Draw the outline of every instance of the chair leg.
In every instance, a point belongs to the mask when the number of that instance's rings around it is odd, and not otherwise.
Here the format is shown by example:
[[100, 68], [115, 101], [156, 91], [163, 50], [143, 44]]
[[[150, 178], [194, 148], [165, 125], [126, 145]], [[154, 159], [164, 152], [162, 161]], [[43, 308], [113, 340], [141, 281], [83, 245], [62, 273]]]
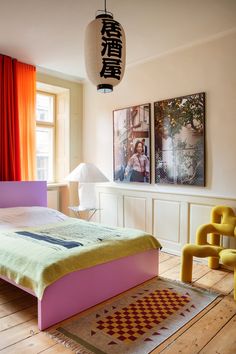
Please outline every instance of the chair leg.
[[193, 261], [193, 257], [188, 246], [190, 245], [186, 245], [183, 249], [182, 253], [181, 270], [181, 281], [184, 282], [191, 282], [192, 280], [192, 273]]
[[218, 269], [219, 267], [219, 257], [208, 257], [208, 267], [211, 269]]
[[[211, 269], [218, 269], [219, 267], [219, 257], [208, 257], [208, 267]], [[211, 235], [210, 233], [210, 244], [214, 246], [220, 246], [220, 235], [212, 233]]]
[[236, 266], [234, 269], [234, 299], [236, 302]]

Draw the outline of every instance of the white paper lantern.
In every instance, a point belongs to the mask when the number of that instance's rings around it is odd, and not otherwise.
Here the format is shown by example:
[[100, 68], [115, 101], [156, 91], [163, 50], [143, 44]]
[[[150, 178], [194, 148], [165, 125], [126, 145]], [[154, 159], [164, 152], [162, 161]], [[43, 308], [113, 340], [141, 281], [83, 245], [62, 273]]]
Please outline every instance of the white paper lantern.
[[113, 87], [120, 83], [124, 75], [126, 55], [125, 42], [125, 34], [123, 28], [118, 22], [114, 20], [112, 14], [106, 12], [97, 16], [92, 22], [90, 22], [86, 29], [85, 38], [85, 58], [87, 75], [90, 81], [97, 86], [97, 90], [101, 92], [113, 92]]

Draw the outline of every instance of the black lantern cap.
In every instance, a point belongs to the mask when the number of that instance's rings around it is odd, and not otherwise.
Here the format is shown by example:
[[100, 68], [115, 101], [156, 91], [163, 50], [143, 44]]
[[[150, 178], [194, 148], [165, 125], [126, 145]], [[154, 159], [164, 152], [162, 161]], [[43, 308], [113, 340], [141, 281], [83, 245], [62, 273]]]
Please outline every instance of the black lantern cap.
[[113, 86], [109, 84], [99, 84], [97, 87], [97, 91], [100, 92], [105, 93], [109, 93], [113, 91]]
[[113, 19], [113, 15], [114, 14], [110, 13], [106, 12], [108, 13], [103, 13], [98, 15], [97, 14], [95, 18], [97, 19], [98, 18], [109, 18]]

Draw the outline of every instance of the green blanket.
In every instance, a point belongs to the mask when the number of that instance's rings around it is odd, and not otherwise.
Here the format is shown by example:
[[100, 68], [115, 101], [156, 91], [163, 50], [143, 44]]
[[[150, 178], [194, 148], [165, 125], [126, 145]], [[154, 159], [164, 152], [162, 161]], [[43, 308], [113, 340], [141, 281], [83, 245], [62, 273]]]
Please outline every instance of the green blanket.
[[108, 227], [103, 225], [70, 218], [70, 220], [37, 228], [29, 228], [22, 230], [14, 230], [10, 232], [0, 232], [0, 274], [14, 281], [18, 284], [33, 290], [38, 298], [42, 299], [43, 293], [46, 287], [65, 275], [79, 269], [83, 269], [124, 257], [160, 247], [159, 242], [152, 236], [139, 230]]

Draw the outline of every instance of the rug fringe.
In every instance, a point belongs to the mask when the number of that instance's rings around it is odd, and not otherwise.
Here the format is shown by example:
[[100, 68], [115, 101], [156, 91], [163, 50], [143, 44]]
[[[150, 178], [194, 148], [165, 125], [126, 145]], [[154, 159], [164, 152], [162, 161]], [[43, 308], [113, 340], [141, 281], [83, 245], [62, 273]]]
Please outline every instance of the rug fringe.
[[74, 341], [74, 340], [67, 337], [62, 333], [61, 333], [56, 330], [52, 330], [54, 331], [46, 332], [47, 335], [58, 343], [62, 344], [67, 348], [68, 348], [77, 354], [92, 354], [94, 353], [86, 349], [79, 344]]
[[225, 295], [218, 292], [214, 291], [210, 289], [205, 289], [197, 286], [193, 286], [192, 283], [185, 283], [179, 280], [175, 280], [167, 278], [160, 276], [158, 276], [158, 279], [169, 282], [171, 282], [175, 283], [175, 284], [185, 288], [189, 288], [190, 289], [198, 291], [196, 292], [207, 294], [216, 296], [217, 297]]
[[[165, 340], [200, 313], [212, 303], [220, 301], [220, 294], [208, 289], [202, 289], [192, 285], [181, 282], [182, 281], [168, 279], [164, 277], [154, 277], [155, 281], [142, 284], [142, 292], [140, 285], [137, 289], [135, 288], [125, 294], [124, 300], [119, 299], [102, 306], [98, 311], [99, 315], [103, 316], [105, 320], [108, 312], [112, 318], [113, 311], [122, 311], [124, 307], [137, 302], [137, 298], [145, 300], [149, 295], [153, 296], [154, 293], [163, 292], [172, 293], [177, 299], [177, 304], [175, 309], [166, 316], [162, 317], [163, 322], [158, 323], [156, 326], [151, 325], [151, 330], [144, 332], [144, 338], [149, 339], [149, 336], [155, 336], [150, 340], [154, 342], [146, 344], [142, 339], [143, 347], [139, 348], [135, 346], [133, 353], [139, 354], [150, 353], [151, 345], [153, 350]], [[49, 337], [68, 348], [73, 352], [79, 354], [92, 354], [100, 352], [105, 353], [106, 351], [111, 352], [112, 348], [108, 346], [107, 338], [115, 339], [106, 333], [101, 333], [97, 331], [97, 336], [87, 339], [91, 334], [91, 329], [95, 325], [94, 321], [98, 321], [95, 319], [96, 313], [83, 316], [77, 320], [72, 320], [71, 324], [59, 325], [46, 332]], [[122, 344], [119, 350], [122, 354], [129, 351], [126, 346]], [[181, 301], [178, 307], [178, 299], [183, 297], [188, 298], [187, 301]], [[99, 338], [99, 345], [102, 349], [97, 348], [97, 338]], [[162, 300], [165, 307], [166, 300]], [[150, 305], [151, 311], [155, 312]], [[169, 317], [169, 315], [173, 315], [173, 318]], [[157, 310], [157, 317], [159, 312]]]

